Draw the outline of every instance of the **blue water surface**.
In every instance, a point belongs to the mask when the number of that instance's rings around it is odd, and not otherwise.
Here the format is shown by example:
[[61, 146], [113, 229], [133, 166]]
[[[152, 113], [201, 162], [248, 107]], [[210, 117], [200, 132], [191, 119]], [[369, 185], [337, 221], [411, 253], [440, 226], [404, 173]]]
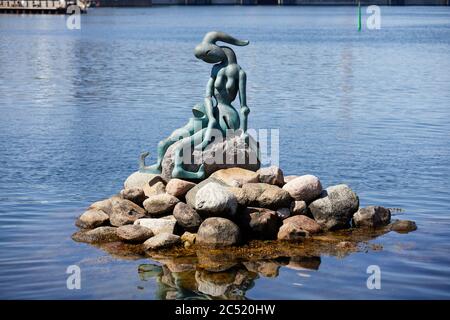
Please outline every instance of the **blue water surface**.
[[[247, 73], [251, 128], [280, 129], [280, 165], [286, 174], [315, 174], [324, 186], [345, 183], [358, 193], [362, 205], [379, 205], [404, 209], [399, 218], [417, 221], [418, 231], [405, 235], [392, 232], [372, 241], [383, 250], [355, 253], [345, 257], [321, 255], [318, 269], [302, 271], [282, 266], [277, 277], [256, 279], [244, 295], [250, 299], [411, 299], [450, 298], [450, 9], [445, 7], [381, 7], [381, 30], [357, 30], [356, 8], [350, 7], [227, 7], [157, 7], [141, 9], [93, 9], [81, 17], [81, 30], [66, 29], [66, 16], [44, 15], [0, 15], [0, 298], [19, 299], [150, 299], [161, 298], [159, 284], [153, 279], [145, 281], [138, 274], [139, 264], [152, 262], [148, 259], [128, 260], [115, 257], [93, 246], [74, 242], [70, 237], [75, 230], [74, 220], [91, 202], [111, 196], [121, 189], [124, 179], [137, 168], [137, 157], [142, 150], [150, 150], [152, 159], [157, 142], [186, 121], [194, 104], [201, 101], [211, 66], [195, 58], [192, 50], [208, 30], [221, 30], [251, 41], [250, 46], [235, 48], [239, 63]], [[82, 271], [82, 289], [68, 291], [66, 270], [69, 265], [79, 265]], [[366, 285], [368, 265], [379, 265], [382, 275], [381, 290], [369, 290]]]

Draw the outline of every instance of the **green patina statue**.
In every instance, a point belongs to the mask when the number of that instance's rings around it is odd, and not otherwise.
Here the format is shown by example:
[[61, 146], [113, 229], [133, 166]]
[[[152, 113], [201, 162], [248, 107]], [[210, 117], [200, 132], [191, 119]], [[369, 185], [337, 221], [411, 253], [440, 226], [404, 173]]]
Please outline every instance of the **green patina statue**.
[[[246, 135], [249, 110], [246, 104], [246, 74], [237, 63], [236, 55], [232, 49], [226, 46], [220, 46], [215, 43], [219, 41], [239, 46], [247, 46], [250, 41], [242, 41], [222, 32], [208, 32], [202, 42], [196, 46], [194, 53], [197, 58], [213, 65], [210, 78], [206, 88], [206, 95], [203, 104], [196, 104], [193, 108], [193, 116], [185, 126], [176, 130], [167, 138], [159, 142], [157, 151], [158, 157], [156, 164], [149, 166], [145, 166], [145, 159], [149, 153], [142, 153], [140, 159], [140, 172], [149, 173], [161, 173], [163, 158], [168, 148], [177, 141], [183, 141], [176, 148], [174, 154], [174, 168], [171, 176], [175, 178], [202, 179], [206, 174], [202, 163], [197, 172], [186, 171], [183, 167], [183, 150], [192, 147], [203, 150], [212, 142], [213, 132], [219, 131], [224, 137], [227, 130], [240, 130]], [[232, 104], [239, 92], [241, 108], [239, 114]]]

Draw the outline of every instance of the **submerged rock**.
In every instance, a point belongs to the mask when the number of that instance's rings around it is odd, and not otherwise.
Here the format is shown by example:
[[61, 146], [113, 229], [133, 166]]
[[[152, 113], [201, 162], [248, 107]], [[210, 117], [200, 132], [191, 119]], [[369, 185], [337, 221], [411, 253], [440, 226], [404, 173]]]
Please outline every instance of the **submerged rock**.
[[240, 240], [240, 231], [238, 226], [233, 222], [227, 219], [218, 217], [212, 217], [206, 219], [200, 226], [198, 230], [196, 239], [196, 243], [200, 245], [204, 245], [216, 247], [224, 246], [228, 246], [237, 244]]
[[131, 188], [129, 189], [125, 189], [121, 190], [120, 194], [124, 200], [125, 199], [131, 201], [136, 204], [140, 206], [142, 206], [143, 202], [146, 198], [146, 196], [144, 192], [141, 188]]
[[[200, 159], [200, 161], [192, 161], [192, 164], [184, 164], [184, 168], [189, 171], [198, 171], [199, 165], [203, 163], [206, 176], [207, 177], [217, 170], [229, 168], [238, 167], [253, 171], [259, 170], [260, 164], [257, 155], [257, 144], [251, 136], [248, 144], [246, 144], [244, 139], [240, 136], [236, 135], [223, 141], [218, 140], [208, 145], [204, 151], [197, 150], [193, 152], [193, 156], [196, 159]], [[169, 147], [164, 156], [162, 164], [162, 176], [167, 180], [171, 179], [174, 166], [174, 151], [183, 141], [178, 141]]]
[[143, 205], [148, 214], [152, 216], [159, 216], [168, 213], [172, 212], [172, 211], [175, 206], [179, 201], [177, 198], [171, 195], [165, 193], [163, 194], [158, 194], [150, 196], [144, 201]]
[[196, 185], [195, 183], [179, 179], [174, 178], [169, 181], [166, 186], [166, 192], [169, 194], [178, 198], [181, 198], [185, 196], [187, 192], [191, 189]]
[[280, 222], [276, 212], [269, 209], [264, 208], [260, 208], [248, 207], [239, 217], [239, 225], [245, 230], [244, 233], [252, 239], [275, 239], [277, 235], [278, 229]]
[[305, 238], [309, 235], [308, 232], [294, 224], [283, 224], [280, 228], [278, 232], [277, 237], [278, 240], [295, 241], [303, 240]]
[[262, 168], [257, 171], [257, 172], [259, 176], [259, 182], [264, 183], [275, 185], [277, 185], [281, 187], [284, 185], [284, 176], [282, 171], [279, 167], [275, 166], [271, 166], [269, 167]]
[[202, 222], [203, 220], [199, 214], [192, 208], [188, 205], [180, 201], [175, 207], [173, 211], [173, 215], [177, 221], [178, 224], [183, 228], [188, 231], [196, 231]]
[[336, 229], [347, 228], [354, 213], [358, 210], [359, 204], [359, 198], [347, 185], [343, 184], [340, 185], [332, 186], [323, 191], [320, 198], [312, 202], [309, 206], [309, 208], [314, 218], [324, 230], [332, 230]]
[[117, 197], [113, 197], [111, 200], [111, 206], [110, 221], [111, 225], [116, 226], [120, 226], [128, 224], [132, 224], [136, 220], [145, 216], [147, 212], [142, 208], [134, 203], [128, 200]]
[[104, 224], [109, 221], [109, 217], [104, 211], [96, 209], [89, 209], [81, 215], [77, 220], [75, 224], [77, 226], [81, 228], [90, 229], [98, 227]]
[[417, 230], [417, 226], [415, 222], [414, 221], [404, 220], [395, 220], [390, 226], [390, 230], [395, 231], [399, 233], [406, 233]]
[[207, 216], [232, 216], [236, 213], [237, 205], [237, 200], [233, 193], [223, 186], [219, 184], [215, 183], [209, 183], [204, 186], [198, 190], [196, 194], [195, 199], [194, 209], [198, 211], [198, 212]]
[[117, 229], [117, 233], [118, 237], [125, 241], [130, 242], [141, 243], [143, 242], [154, 235], [151, 229], [138, 225], [126, 225], [122, 226]]
[[161, 233], [174, 233], [177, 221], [174, 216], [170, 215], [165, 217], [159, 218], [144, 218], [136, 220], [134, 224], [140, 226], [150, 229], [154, 235], [157, 235]]
[[357, 227], [378, 227], [387, 225], [390, 222], [391, 216], [390, 210], [380, 206], [369, 206], [365, 208], [360, 208], [353, 216], [353, 224]]
[[222, 169], [215, 172], [211, 175], [211, 177], [221, 181], [229, 186], [234, 187], [240, 187], [246, 183], [259, 182], [259, 176], [256, 172], [248, 170], [241, 168], [229, 168], [227, 169]]
[[318, 198], [322, 191], [322, 186], [319, 179], [312, 175], [304, 175], [291, 180], [283, 186], [283, 189], [289, 192], [290, 196], [295, 200], [300, 201], [304, 201], [308, 203]]
[[165, 248], [173, 246], [179, 243], [180, 243], [180, 237], [176, 235], [169, 233], [161, 233], [145, 241], [143, 245], [144, 245], [145, 250], [153, 250]]
[[308, 232], [308, 234], [316, 234], [321, 232], [322, 231], [320, 225], [314, 220], [306, 216], [302, 215], [298, 215], [286, 219], [283, 221], [283, 225], [291, 224], [296, 226]]
[[290, 207], [292, 199], [287, 191], [284, 190], [277, 186], [263, 183], [250, 183], [243, 185], [242, 190], [245, 201], [247, 206], [256, 207], [275, 209], [286, 207]]
[[78, 231], [72, 235], [72, 239], [79, 242], [92, 243], [99, 243], [119, 241], [120, 239], [117, 234], [117, 228], [113, 227], [106, 226], [102, 226], [91, 230], [83, 231]]

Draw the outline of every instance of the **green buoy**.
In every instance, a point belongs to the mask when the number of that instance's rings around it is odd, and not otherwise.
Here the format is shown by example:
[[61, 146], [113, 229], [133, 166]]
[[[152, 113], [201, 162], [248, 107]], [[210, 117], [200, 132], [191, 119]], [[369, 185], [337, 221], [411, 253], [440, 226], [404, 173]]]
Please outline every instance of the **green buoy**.
[[362, 28], [361, 17], [361, 8], [360, 1], [358, 1], [358, 32], [360, 32]]

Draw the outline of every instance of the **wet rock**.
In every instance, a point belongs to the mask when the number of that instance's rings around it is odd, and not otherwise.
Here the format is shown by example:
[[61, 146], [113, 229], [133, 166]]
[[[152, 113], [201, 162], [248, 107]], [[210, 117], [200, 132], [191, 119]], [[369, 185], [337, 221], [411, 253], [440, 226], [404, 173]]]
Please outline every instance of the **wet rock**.
[[117, 228], [113, 227], [106, 226], [102, 226], [91, 230], [78, 231], [72, 235], [72, 239], [77, 242], [94, 243], [99, 243], [119, 241], [120, 239], [117, 234]]
[[354, 213], [358, 210], [359, 204], [359, 198], [347, 185], [343, 184], [340, 185], [332, 186], [323, 191], [320, 198], [316, 200], [309, 205], [309, 208], [315, 220], [325, 230], [331, 230], [345, 228], [349, 227], [349, 223]]
[[390, 229], [391, 231], [395, 231], [399, 233], [406, 233], [417, 230], [417, 226], [415, 222], [414, 221], [404, 220], [396, 220], [390, 225]]
[[195, 198], [194, 210], [195, 209], [201, 214], [208, 216], [232, 216], [236, 213], [237, 205], [237, 200], [233, 193], [231, 192], [225, 187], [217, 183], [208, 183], [197, 191]]
[[280, 265], [278, 263], [271, 261], [250, 261], [246, 262], [243, 262], [243, 263], [247, 270], [256, 273], [260, 274], [260, 275], [265, 277], [274, 278], [278, 276], [279, 272]]
[[98, 227], [108, 222], [109, 221], [109, 217], [104, 211], [96, 209], [89, 209], [85, 212], [77, 219], [76, 224], [79, 228], [83, 228], [90, 229]]
[[263, 208], [248, 207], [239, 217], [239, 224], [242, 228], [244, 230], [243, 234], [249, 235], [253, 239], [263, 239], [267, 240], [276, 238], [280, 222], [276, 212], [269, 209]]
[[307, 208], [308, 209], [307, 205], [305, 201], [293, 201], [291, 205], [291, 212], [293, 216], [296, 215], [308, 215]]
[[114, 226], [120, 226], [128, 224], [132, 224], [136, 220], [145, 216], [147, 212], [142, 208], [134, 203], [128, 200], [117, 197], [113, 197], [111, 200], [110, 224]]
[[128, 177], [124, 183], [124, 189], [139, 188], [143, 189], [143, 187], [147, 184], [153, 179], [158, 176], [157, 174], [143, 173], [142, 173], [138, 171], [132, 174]]
[[146, 197], [149, 197], [154, 195], [165, 194], [166, 192], [166, 187], [162, 181], [156, 181], [152, 184], [147, 184], [143, 187], [143, 191]]
[[166, 186], [166, 192], [169, 194], [178, 198], [181, 198], [185, 196], [187, 192], [195, 186], [195, 183], [175, 178], [170, 180]]
[[124, 200], [125, 199], [131, 201], [136, 204], [140, 206], [142, 206], [143, 202], [146, 198], [146, 196], [144, 192], [141, 188], [131, 188], [129, 189], [125, 189], [121, 190], [120, 194]]
[[198, 230], [196, 239], [196, 243], [200, 245], [204, 245], [216, 247], [235, 245], [240, 241], [240, 231], [238, 226], [233, 222], [227, 219], [218, 217], [212, 217], [206, 219], [200, 226]]
[[223, 182], [229, 186], [234, 187], [241, 187], [243, 184], [248, 183], [259, 182], [259, 177], [256, 172], [240, 168], [230, 168], [226, 169], [222, 169], [215, 172], [210, 176]]
[[292, 199], [287, 191], [284, 190], [277, 186], [263, 183], [249, 183], [242, 186], [243, 197], [245, 200], [247, 206], [256, 207], [275, 209], [286, 207], [290, 207]]
[[294, 224], [283, 224], [280, 228], [278, 232], [277, 237], [278, 240], [289, 241], [300, 241], [309, 236], [308, 232]]
[[185, 196], [186, 202], [188, 205], [194, 208], [195, 207], [195, 203], [196, 195], [198, 191], [199, 190], [205, 186], [210, 183], [216, 183], [221, 185], [225, 187], [229, 187], [226, 184], [221, 181], [211, 177], [202, 181], [196, 185], [187, 192]]
[[283, 221], [283, 225], [291, 224], [296, 226], [296, 227], [304, 230], [308, 232], [310, 235], [319, 233], [322, 231], [320, 226], [317, 222], [310, 218], [306, 216], [302, 215], [298, 215], [286, 219]]
[[[257, 143], [252, 137], [247, 145], [244, 140], [244, 139], [236, 135], [236, 136], [227, 138], [225, 141], [218, 140], [212, 143], [203, 151], [197, 150], [193, 152], [193, 157], [196, 159], [200, 159], [200, 161], [192, 161], [192, 164], [184, 164], [184, 168], [189, 171], [197, 171], [200, 165], [203, 164], [205, 171], [207, 177], [217, 170], [235, 167], [243, 168], [248, 170], [255, 171], [259, 169], [260, 165], [257, 155]], [[168, 148], [165, 154], [162, 164], [162, 176], [167, 180], [171, 179], [174, 166], [174, 150], [183, 142], [179, 141]]]
[[211, 296], [216, 297], [225, 296], [229, 289], [232, 285], [235, 279], [235, 272], [212, 272], [204, 270], [197, 270], [195, 274], [195, 279], [198, 285], [198, 291]]
[[173, 215], [177, 221], [178, 224], [183, 228], [188, 231], [196, 231], [202, 222], [203, 220], [199, 214], [192, 208], [188, 205], [182, 202], [178, 202], [173, 211]]
[[282, 220], [283, 220], [290, 217], [291, 213], [291, 212], [290, 208], [281, 208], [276, 211], [277, 216]]
[[168, 216], [160, 218], [144, 218], [136, 220], [134, 224], [140, 226], [150, 229], [154, 235], [157, 235], [161, 233], [174, 233], [177, 221], [174, 216], [170, 215], [172, 216]]
[[259, 176], [259, 182], [264, 183], [275, 185], [277, 185], [281, 187], [284, 185], [284, 176], [282, 171], [279, 167], [275, 166], [271, 166], [269, 167], [262, 168], [257, 171], [257, 172]]
[[143, 245], [144, 245], [145, 250], [153, 250], [171, 247], [180, 243], [180, 237], [176, 235], [174, 235], [170, 233], [161, 233], [159, 234], [154, 236], [145, 241]]
[[159, 216], [168, 213], [172, 212], [175, 206], [179, 201], [177, 198], [171, 195], [165, 193], [163, 194], [158, 194], [150, 196], [145, 200], [143, 204], [145, 209], [149, 215], [154, 216]]
[[130, 242], [137, 243], [141, 243], [145, 241], [149, 238], [153, 236], [153, 232], [148, 228], [143, 227], [139, 225], [126, 225], [122, 226], [117, 229], [117, 233], [118, 237], [125, 241]]
[[189, 248], [190, 247], [194, 244], [196, 240], [196, 236], [198, 236], [194, 233], [186, 232], [185, 231], [181, 237], [181, 241], [185, 247], [185, 248]]
[[360, 208], [353, 216], [353, 222], [354, 226], [359, 227], [378, 227], [387, 225], [390, 222], [391, 216], [390, 210], [383, 207], [377, 206], [369, 206], [365, 208]]
[[312, 175], [303, 175], [292, 180], [287, 183], [283, 186], [283, 189], [289, 192], [290, 196], [295, 200], [300, 201], [304, 201], [308, 203], [318, 198], [322, 191], [322, 186], [319, 179]]

